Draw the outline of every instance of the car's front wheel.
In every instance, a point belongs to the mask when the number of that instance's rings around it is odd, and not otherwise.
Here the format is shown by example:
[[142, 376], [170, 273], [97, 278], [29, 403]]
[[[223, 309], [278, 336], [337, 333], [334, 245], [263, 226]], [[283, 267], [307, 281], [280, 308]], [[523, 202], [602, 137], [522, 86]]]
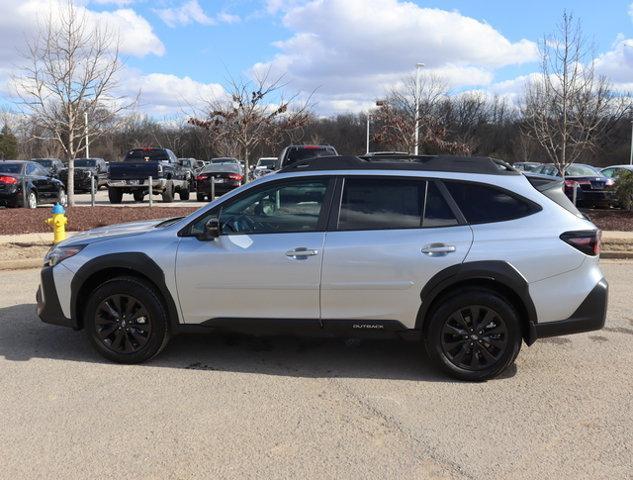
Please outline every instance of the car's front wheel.
[[482, 381], [494, 378], [514, 362], [519, 352], [522, 341], [522, 335], [519, 317], [514, 307], [502, 296], [490, 290], [472, 288], [444, 297], [431, 315], [425, 337], [426, 348], [430, 358], [438, 367], [457, 379], [469, 381]]
[[108, 281], [96, 289], [90, 296], [85, 310], [84, 325], [91, 342], [98, 352], [108, 359], [120, 363], [138, 363], [149, 359], [158, 354], [165, 346], [169, 340], [168, 314], [155, 289], [145, 281], [132, 277], [120, 277]]

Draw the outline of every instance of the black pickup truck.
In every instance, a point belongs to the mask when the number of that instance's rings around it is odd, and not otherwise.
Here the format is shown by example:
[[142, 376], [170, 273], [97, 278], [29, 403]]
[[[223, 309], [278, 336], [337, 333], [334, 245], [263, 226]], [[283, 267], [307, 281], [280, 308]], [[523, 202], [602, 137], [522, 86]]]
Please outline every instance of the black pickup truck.
[[171, 150], [163, 148], [139, 148], [128, 151], [123, 161], [109, 163], [108, 190], [110, 202], [114, 204], [121, 203], [123, 194], [132, 193], [135, 201], [143, 201], [145, 195], [149, 194], [149, 177], [152, 176], [152, 192], [156, 194], [161, 193], [163, 202], [173, 202], [175, 193], [178, 193], [181, 200], [188, 200], [190, 193], [188, 172], [177, 160], [176, 156]]

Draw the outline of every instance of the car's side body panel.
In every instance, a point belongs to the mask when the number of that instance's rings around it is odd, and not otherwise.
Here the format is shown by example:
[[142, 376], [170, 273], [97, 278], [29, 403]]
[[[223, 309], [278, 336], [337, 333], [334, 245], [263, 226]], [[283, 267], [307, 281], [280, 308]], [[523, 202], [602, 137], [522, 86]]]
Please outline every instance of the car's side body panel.
[[[336, 231], [327, 233], [325, 242], [321, 288], [321, 318], [326, 319], [351, 319], [396, 320], [410, 328], [414, 328], [417, 314], [421, 303], [420, 292], [429, 279], [443, 269], [462, 262], [470, 249], [472, 241], [472, 232], [469, 226], [455, 226], [445, 228], [363, 231]], [[422, 252], [425, 246], [441, 243], [455, 247], [455, 251], [442, 255], [431, 256]]]
[[[183, 237], [179, 246], [175, 272], [182, 315], [185, 323], [201, 323], [214, 318], [300, 318], [315, 319], [319, 317], [319, 280], [324, 236], [323, 232], [241, 235], [222, 235], [214, 241], [201, 241], [193, 237]], [[314, 255], [294, 259], [287, 253], [300, 247], [312, 251]]]

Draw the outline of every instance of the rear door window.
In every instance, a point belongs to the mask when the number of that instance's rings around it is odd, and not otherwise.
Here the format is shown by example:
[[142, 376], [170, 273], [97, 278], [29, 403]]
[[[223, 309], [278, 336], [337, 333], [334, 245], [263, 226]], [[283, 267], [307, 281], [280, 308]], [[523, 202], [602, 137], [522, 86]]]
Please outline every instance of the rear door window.
[[338, 230], [376, 230], [450, 226], [459, 224], [448, 204], [434, 183], [420, 179], [347, 177], [344, 183], [337, 226]]
[[527, 216], [538, 211], [538, 207], [529, 201], [514, 196], [500, 189], [490, 186], [472, 183], [450, 182], [444, 182], [448, 190], [469, 224], [479, 224], [513, 220]]

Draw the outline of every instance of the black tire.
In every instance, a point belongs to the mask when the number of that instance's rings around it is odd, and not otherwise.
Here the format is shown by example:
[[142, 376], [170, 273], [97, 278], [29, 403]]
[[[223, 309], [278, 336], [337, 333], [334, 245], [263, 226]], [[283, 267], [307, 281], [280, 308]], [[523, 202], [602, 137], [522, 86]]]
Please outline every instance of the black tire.
[[188, 188], [189, 187], [185, 188], [181, 188], [179, 191], [179, 198], [184, 201], [185, 201], [189, 200], [190, 196], [190, 192]]
[[511, 303], [494, 291], [477, 288], [468, 288], [442, 298], [429, 317], [428, 326], [425, 330], [425, 347], [432, 362], [449, 375], [460, 380], [469, 381], [484, 381], [494, 378], [514, 362], [520, 350], [522, 341], [522, 332], [519, 316]]
[[134, 191], [133, 193], [133, 197], [136, 202], [142, 202], [144, 201], [144, 197], [145, 195], [143, 191]]
[[123, 195], [122, 191], [116, 188], [109, 188], [108, 190], [108, 194], [109, 200], [111, 204], [120, 204], [122, 200]]
[[168, 313], [157, 292], [149, 283], [134, 277], [119, 277], [106, 282], [91, 293], [84, 314], [84, 327], [91, 343], [102, 356], [117, 363], [139, 363], [150, 359], [158, 354], [168, 344], [169, 336]]
[[174, 188], [173, 184], [170, 180], [165, 187], [165, 189], [162, 193], [162, 199], [163, 203], [169, 203], [173, 202], [174, 198]]
[[58, 203], [60, 203], [63, 207], [67, 207], [67, 196], [65, 191], [64, 188], [60, 188], [58, 192], [58, 196], [57, 197]]
[[200, 202], [204, 201], [205, 199], [205, 195], [203, 194], [197, 193], [196, 196], [197, 201]]
[[37, 193], [31, 190], [28, 190], [26, 194], [26, 199], [23, 199], [22, 202], [24, 208], [34, 209], [37, 208], [38, 200], [38, 198]]

